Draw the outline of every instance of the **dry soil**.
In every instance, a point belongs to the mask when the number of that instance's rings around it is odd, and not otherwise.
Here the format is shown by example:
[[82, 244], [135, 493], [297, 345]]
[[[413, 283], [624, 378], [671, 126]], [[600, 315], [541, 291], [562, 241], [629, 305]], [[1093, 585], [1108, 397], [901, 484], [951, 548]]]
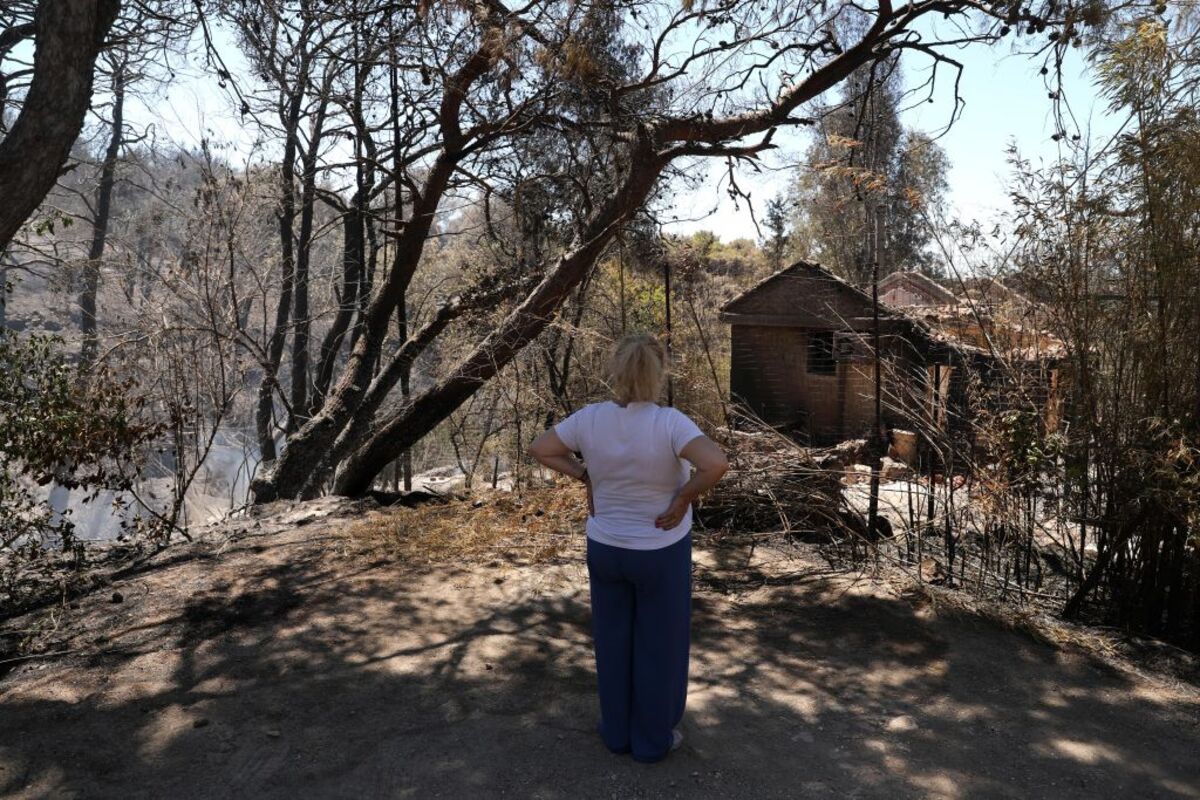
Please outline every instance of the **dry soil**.
[[10, 623], [9, 630], [38, 630], [62, 655], [20, 661], [0, 682], [0, 797], [238, 798], [444, 798], [1200, 797], [1200, 694], [1194, 688], [1117, 669], [965, 613], [935, 608], [919, 595], [833, 570], [803, 552], [698, 545], [691, 686], [683, 747], [660, 764], [646, 766], [606, 752], [596, 735], [586, 576], [577, 543], [557, 559], [532, 565], [497, 546], [488, 557], [415, 565], [343, 535], [358, 506], [315, 505], [279, 509], [213, 533], [197, 544], [169, 549], [66, 612], [42, 612]]

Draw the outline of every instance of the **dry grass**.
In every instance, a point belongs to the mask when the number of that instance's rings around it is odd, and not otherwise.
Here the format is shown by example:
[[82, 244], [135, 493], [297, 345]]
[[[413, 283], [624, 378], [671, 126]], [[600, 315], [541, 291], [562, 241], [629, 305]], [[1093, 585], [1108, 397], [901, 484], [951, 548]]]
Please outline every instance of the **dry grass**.
[[522, 564], [540, 564], [578, 555], [584, 543], [585, 496], [581, 487], [558, 484], [550, 487], [526, 490], [519, 496], [503, 491], [480, 492], [465, 500], [455, 500], [442, 504], [427, 504], [415, 508], [391, 507], [375, 511], [349, 526], [344, 532], [353, 542], [375, 553], [384, 553], [410, 564], [434, 564], [450, 562], [480, 562], [503, 556], [510, 561]]

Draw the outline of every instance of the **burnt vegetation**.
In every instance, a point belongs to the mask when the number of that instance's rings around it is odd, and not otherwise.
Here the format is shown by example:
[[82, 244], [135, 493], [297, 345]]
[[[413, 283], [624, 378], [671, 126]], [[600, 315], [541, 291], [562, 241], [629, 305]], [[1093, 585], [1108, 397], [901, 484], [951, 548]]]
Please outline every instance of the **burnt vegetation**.
[[[86, 560], [56, 498], [103, 496], [120, 506], [125, 536], [138, 547], [164, 544], [219, 510], [332, 494], [396, 499], [416, 490], [529, 489], [546, 480], [519, 454], [546, 424], [604, 395], [604, 349], [626, 330], [666, 334], [676, 361], [669, 396], [733, 451], [735, 471], [699, 515], [711, 529], [832, 541], [837, 557], [895, 564], [915, 577], [1200, 649], [1200, 295], [1196, 19], [1183, 5], [1035, 0], [915, 0], [903, 3], [617, 0], [500, 2], [29, 0], [0, 8], [0, 275], [3, 285], [0, 385], [0, 529], [9, 599], [17, 603], [48, 552]], [[1042, 73], [1028, 91], [1051, 104], [1060, 159], [1039, 167], [1012, 153], [1012, 214], [995, 232], [955, 221], [947, 203], [948, 162], [934, 135], [904, 127], [904, 110], [952, 88], [946, 124], [959, 117], [963, 47], [1019, 51]], [[189, 64], [238, 130], [176, 145], [140, 109], [163, 103]], [[699, 191], [710, 168], [732, 200], [754, 210], [760, 241], [664, 230], [678, 196]], [[1121, 133], [1093, 144], [1061, 86], [1068, 54], [1087, 54]], [[829, 276], [847, 303], [824, 302], [806, 289], [748, 312], [737, 297], [799, 261]], [[803, 135], [800, 163], [787, 166], [787, 190], [768, 199], [754, 186], [784, 141]]]

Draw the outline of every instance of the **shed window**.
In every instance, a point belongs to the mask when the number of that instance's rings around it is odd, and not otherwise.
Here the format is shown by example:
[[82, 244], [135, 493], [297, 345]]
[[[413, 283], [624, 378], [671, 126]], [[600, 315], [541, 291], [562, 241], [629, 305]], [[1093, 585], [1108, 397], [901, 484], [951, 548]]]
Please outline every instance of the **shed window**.
[[809, 333], [807, 349], [807, 372], [811, 374], [831, 375], [836, 373], [836, 361], [834, 347], [834, 334], [830, 331], [814, 332]]

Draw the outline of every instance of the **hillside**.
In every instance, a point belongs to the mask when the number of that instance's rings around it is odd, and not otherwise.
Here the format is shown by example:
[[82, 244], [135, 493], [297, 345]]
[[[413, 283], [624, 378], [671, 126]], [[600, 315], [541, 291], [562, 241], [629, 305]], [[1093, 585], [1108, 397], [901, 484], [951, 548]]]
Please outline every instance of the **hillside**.
[[294, 506], [275, 505], [164, 552], [72, 606], [8, 621], [4, 636], [25, 632], [50, 652], [17, 662], [0, 683], [0, 795], [7, 797], [712, 797], [1200, 797], [1200, 690], [1105, 663], [1073, 648], [1061, 649], [884, 581], [831, 569], [810, 549], [705, 540], [697, 544], [692, 678], [683, 749], [651, 768], [607, 754], [596, 735], [586, 587], [575, 497], [545, 490], [520, 501], [499, 496], [449, 506], [377, 511], [372, 504], [328, 500]]

